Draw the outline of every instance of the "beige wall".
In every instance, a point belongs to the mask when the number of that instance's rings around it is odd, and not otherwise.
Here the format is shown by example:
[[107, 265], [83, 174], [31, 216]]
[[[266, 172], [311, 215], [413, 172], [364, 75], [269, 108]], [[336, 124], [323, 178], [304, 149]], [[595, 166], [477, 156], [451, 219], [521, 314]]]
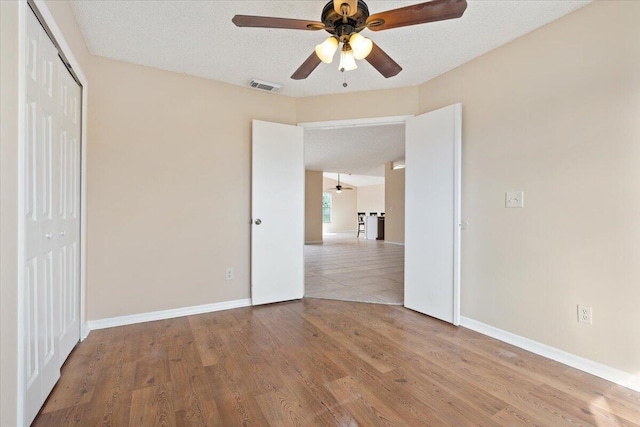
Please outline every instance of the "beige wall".
[[[353, 188], [353, 190], [344, 190], [339, 194], [334, 191], [331, 192], [332, 198], [332, 222], [323, 224], [323, 233], [350, 232], [357, 230], [357, 188], [343, 183], [343, 185]], [[337, 185], [337, 181], [329, 178], [323, 177], [323, 189], [334, 187]]]
[[[416, 114], [419, 106], [417, 87], [408, 87], [388, 90], [381, 90], [346, 94], [342, 95], [336, 94], [303, 98], [296, 98], [297, 119], [298, 123], [338, 120], [385, 117]], [[345, 105], [347, 108], [335, 108], [340, 105]]]
[[85, 42], [80, 29], [77, 24], [74, 14], [68, 1], [52, 0], [45, 0], [48, 8], [54, 18], [57, 25], [63, 33], [64, 37], [72, 51], [75, 58], [78, 62], [85, 73], [89, 73], [89, 64], [91, 56]]
[[382, 184], [375, 185], [361, 186], [357, 187], [357, 212], [365, 212], [369, 215], [369, 212], [376, 212], [379, 214], [385, 211], [385, 185]]
[[0, 94], [0, 190], [2, 197], [0, 205], [0, 425], [5, 426], [16, 425], [17, 385], [17, 349], [18, 336], [17, 332], [18, 304], [18, 232], [18, 185], [18, 87], [17, 82], [19, 69], [18, 64], [18, 3], [2, 1], [0, 5]]
[[[249, 298], [251, 120], [256, 119], [295, 124], [295, 101], [291, 98], [94, 56], [92, 60], [90, 103], [91, 144], [88, 152], [89, 236], [88, 272], [90, 287], [88, 298], [88, 318], [95, 319], [240, 299]], [[229, 282], [224, 279], [225, 267], [234, 267], [235, 279]]]
[[[596, 2], [419, 87], [421, 113], [457, 102], [463, 103], [463, 218], [470, 224], [462, 236], [462, 315], [634, 374], [640, 374], [640, 127], [640, 2]], [[504, 191], [524, 190], [524, 209], [504, 209]], [[594, 325], [577, 323], [577, 303], [593, 306]]]
[[[429, 111], [458, 101], [463, 103], [463, 217], [470, 225], [462, 234], [462, 315], [635, 374], [640, 374], [640, 263], [636, 257], [640, 250], [640, 126], [640, 48], [639, 2], [597, 2], [416, 88], [293, 99], [87, 55], [66, 2], [48, 2], [69, 41], [90, 79], [88, 170], [88, 317], [96, 319], [249, 297], [250, 120], [255, 118], [289, 123], [412, 114]], [[0, 253], [0, 334], [0, 425], [13, 425], [15, 401], [16, 237], [4, 231], [15, 229], [16, 187], [16, 144], [17, 127], [15, 121], [17, 98], [15, 88], [17, 3], [0, 1], [1, 24], [2, 139], [0, 173], [2, 191]], [[503, 209], [506, 190], [525, 190], [525, 209]], [[594, 306], [594, 326], [576, 323], [576, 303]], [[387, 240], [405, 241], [391, 232], [390, 182], [386, 181]], [[224, 282], [224, 267], [235, 266], [236, 280]], [[346, 110], [334, 108], [343, 99], [359, 107]], [[357, 229], [354, 207], [351, 230]]]
[[392, 243], [404, 243], [405, 225], [405, 169], [392, 169], [392, 163], [385, 164], [385, 241]]
[[323, 182], [323, 176], [321, 171], [317, 171], [305, 170], [305, 243], [315, 243], [322, 242], [322, 232], [323, 228], [322, 221], [322, 204]]

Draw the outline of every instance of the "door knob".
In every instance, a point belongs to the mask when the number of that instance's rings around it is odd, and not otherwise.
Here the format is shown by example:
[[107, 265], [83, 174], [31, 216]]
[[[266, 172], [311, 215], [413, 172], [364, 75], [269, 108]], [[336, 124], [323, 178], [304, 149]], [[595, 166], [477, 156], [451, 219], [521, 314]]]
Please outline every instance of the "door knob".
[[66, 236], [66, 231], [61, 231], [60, 230], [59, 235], [62, 237]]
[[255, 222], [256, 225], [260, 225], [262, 223], [261, 219], [256, 219]]
[[44, 236], [47, 240], [51, 240], [53, 238], [53, 234], [51, 233], [46, 233]]

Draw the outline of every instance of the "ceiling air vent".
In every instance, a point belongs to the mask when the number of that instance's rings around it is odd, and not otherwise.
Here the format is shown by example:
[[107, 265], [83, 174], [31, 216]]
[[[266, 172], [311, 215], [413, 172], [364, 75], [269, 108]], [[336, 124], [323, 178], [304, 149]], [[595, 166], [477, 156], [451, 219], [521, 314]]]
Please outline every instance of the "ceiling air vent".
[[249, 85], [252, 88], [269, 92], [278, 92], [282, 89], [282, 85], [277, 84], [256, 79], [252, 79]]

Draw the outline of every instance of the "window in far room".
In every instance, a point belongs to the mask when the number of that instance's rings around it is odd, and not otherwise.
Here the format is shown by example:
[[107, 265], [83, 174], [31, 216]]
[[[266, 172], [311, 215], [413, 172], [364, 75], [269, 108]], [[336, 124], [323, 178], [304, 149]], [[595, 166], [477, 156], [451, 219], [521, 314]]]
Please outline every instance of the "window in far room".
[[331, 223], [331, 204], [332, 200], [331, 197], [331, 193], [325, 192], [323, 192], [322, 207], [322, 213], [323, 223]]

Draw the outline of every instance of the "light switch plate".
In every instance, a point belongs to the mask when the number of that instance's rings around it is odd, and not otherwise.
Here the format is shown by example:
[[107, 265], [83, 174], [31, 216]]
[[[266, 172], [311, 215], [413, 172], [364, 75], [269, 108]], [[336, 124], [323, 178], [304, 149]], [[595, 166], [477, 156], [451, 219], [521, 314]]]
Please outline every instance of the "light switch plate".
[[505, 193], [505, 208], [523, 208], [523, 191], [509, 191]]

